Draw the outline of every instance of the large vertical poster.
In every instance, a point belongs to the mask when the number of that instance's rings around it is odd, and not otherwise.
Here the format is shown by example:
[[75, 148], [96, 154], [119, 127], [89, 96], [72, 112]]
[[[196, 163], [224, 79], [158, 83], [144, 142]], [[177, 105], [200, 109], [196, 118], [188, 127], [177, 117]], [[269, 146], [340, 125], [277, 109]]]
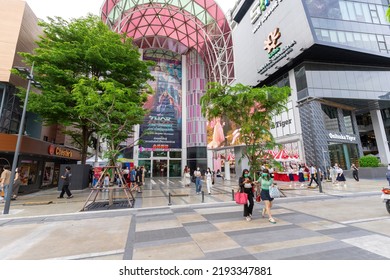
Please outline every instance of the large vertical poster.
[[54, 172], [54, 162], [46, 162], [45, 165], [44, 169], [43, 180], [42, 185], [45, 186], [52, 184]]
[[153, 149], [177, 149], [181, 148], [182, 120], [181, 103], [182, 105], [182, 88], [181, 84], [182, 76], [182, 68], [181, 61], [162, 59], [156, 59], [156, 66], [152, 69], [151, 74], [155, 77], [155, 81], [151, 81], [150, 84], [154, 90], [154, 95], [149, 96], [145, 106], [149, 111], [144, 120], [144, 122], [140, 127], [140, 133], [142, 141], [140, 145], [140, 149], [148, 150]]

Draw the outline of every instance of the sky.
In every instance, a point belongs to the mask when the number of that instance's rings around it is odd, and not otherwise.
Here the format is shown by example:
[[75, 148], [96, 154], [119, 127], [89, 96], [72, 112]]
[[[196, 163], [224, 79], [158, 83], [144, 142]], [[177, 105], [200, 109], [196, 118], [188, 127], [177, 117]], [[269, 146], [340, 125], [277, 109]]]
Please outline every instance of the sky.
[[[101, 7], [105, 0], [25, 0], [31, 8], [37, 17], [44, 20], [49, 16], [50, 17], [58, 16], [66, 19], [77, 18], [85, 16], [89, 13], [99, 15]], [[225, 13], [232, 8], [237, 0], [215, 0], [220, 6]]]

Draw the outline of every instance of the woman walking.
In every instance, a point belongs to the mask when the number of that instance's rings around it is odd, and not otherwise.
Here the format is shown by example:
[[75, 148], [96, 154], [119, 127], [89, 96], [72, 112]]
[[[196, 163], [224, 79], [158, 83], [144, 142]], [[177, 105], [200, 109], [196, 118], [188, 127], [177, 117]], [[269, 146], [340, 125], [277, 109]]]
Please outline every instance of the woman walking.
[[265, 208], [263, 208], [262, 213], [262, 217], [265, 217], [266, 214], [268, 214], [269, 222], [275, 224], [276, 222], [273, 218], [271, 213], [272, 203], [274, 199], [270, 197], [269, 191], [269, 187], [273, 184], [273, 180], [270, 176], [268, 169], [264, 169], [262, 175], [259, 179], [258, 182], [260, 183], [261, 187], [261, 192], [260, 197], [261, 195], [261, 199], [265, 204]]
[[208, 194], [211, 194], [212, 182], [213, 173], [212, 173], [210, 168], [207, 168], [207, 170], [205, 174], [206, 182], [206, 183]]
[[185, 166], [183, 173], [183, 178], [184, 186], [186, 187], [190, 187], [191, 181], [190, 168], [187, 166]]
[[240, 191], [247, 193], [248, 197], [248, 203], [244, 204], [244, 212], [243, 214], [247, 221], [251, 221], [252, 219], [252, 215], [254, 204], [253, 185], [252, 179], [249, 175], [249, 171], [248, 169], [244, 169], [242, 175], [239, 179], [239, 183]]

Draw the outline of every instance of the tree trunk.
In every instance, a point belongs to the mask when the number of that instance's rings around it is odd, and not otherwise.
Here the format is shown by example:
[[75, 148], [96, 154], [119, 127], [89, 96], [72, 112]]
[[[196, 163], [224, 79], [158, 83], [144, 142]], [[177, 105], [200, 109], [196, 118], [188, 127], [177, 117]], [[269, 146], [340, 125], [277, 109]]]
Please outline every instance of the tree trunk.
[[86, 162], [87, 156], [88, 144], [89, 136], [89, 132], [87, 126], [82, 126], [82, 139], [81, 156], [81, 164], [85, 164]]

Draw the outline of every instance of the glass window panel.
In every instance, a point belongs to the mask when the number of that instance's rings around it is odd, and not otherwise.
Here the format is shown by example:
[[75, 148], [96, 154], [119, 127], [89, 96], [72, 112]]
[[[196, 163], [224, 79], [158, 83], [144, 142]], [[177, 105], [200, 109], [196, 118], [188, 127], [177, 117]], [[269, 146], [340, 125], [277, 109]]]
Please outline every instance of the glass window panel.
[[357, 18], [359, 19], [357, 20], [361, 20], [361, 16], [363, 16], [363, 13], [361, 3], [359, 3], [355, 2], [354, 5], [355, 10]]
[[353, 33], [354, 42], [355, 41], [361, 41], [362, 39], [361, 38], [361, 34], [359, 33]]
[[355, 21], [356, 21], [356, 16], [354, 8], [353, 2], [347, 2], [347, 7], [350, 18], [350, 20]]
[[170, 160], [169, 163], [169, 177], [181, 177], [182, 175], [181, 165], [181, 161], [179, 160]]
[[379, 48], [381, 50], [387, 50], [386, 45], [384, 42], [378, 42]]
[[368, 42], [369, 40], [369, 35], [367, 34], [361, 34], [362, 41]]
[[139, 158], [150, 158], [151, 156], [151, 152], [149, 151], [144, 151], [139, 153]]
[[337, 33], [339, 42], [341, 43], [345, 43], [346, 41], [346, 37], [345, 32], [341, 31], [338, 31]]
[[337, 43], [338, 41], [337, 35], [336, 31], [331, 31], [333, 30], [329, 31], [330, 37], [331, 42], [333, 42]]
[[345, 1], [340, 1], [339, 4], [342, 17], [343, 20], [350, 20], [350, 18], [348, 12], [347, 6]]
[[372, 22], [369, 8], [368, 4], [362, 3], [362, 8], [364, 16], [366, 22], [370, 22], [370, 23]]
[[379, 42], [385, 42], [384, 36], [379, 34], [377, 34], [377, 38]]
[[303, 90], [303, 89], [307, 88], [307, 82], [306, 78], [305, 67], [303, 66], [300, 67], [295, 69], [295, 77], [296, 81], [297, 91]]
[[170, 151], [170, 157], [173, 158], [181, 158], [181, 151]]
[[352, 120], [352, 115], [351, 111], [343, 110], [344, 120], [344, 122], [346, 129], [347, 134], [354, 134], [354, 130]]
[[326, 129], [330, 131], [340, 131], [338, 119], [338, 115], [337, 108], [331, 107], [327, 105], [321, 104], [322, 110], [324, 114], [323, 114], [325, 126], [325, 130]]
[[346, 38], [348, 42], [352, 42], [355, 40], [353, 38], [353, 34], [350, 32], [346, 32]]
[[154, 157], [167, 157], [167, 154], [169, 154], [165, 151], [154, 151], [153, 153]]
[[384, 24], [388, 25], [389, 23], [386, 18], [387, 7], [383, 6], [377, 6], [380, 20], [382, 24]]
[[324, 29], [321, 29], [321, 33], [322, 37], [329, 37], [329, 31]]
[[379, 24], [380, 23], [377, 11], [375, 10], [371, 10], [371, 15], [373, 23], [375, 23]]

